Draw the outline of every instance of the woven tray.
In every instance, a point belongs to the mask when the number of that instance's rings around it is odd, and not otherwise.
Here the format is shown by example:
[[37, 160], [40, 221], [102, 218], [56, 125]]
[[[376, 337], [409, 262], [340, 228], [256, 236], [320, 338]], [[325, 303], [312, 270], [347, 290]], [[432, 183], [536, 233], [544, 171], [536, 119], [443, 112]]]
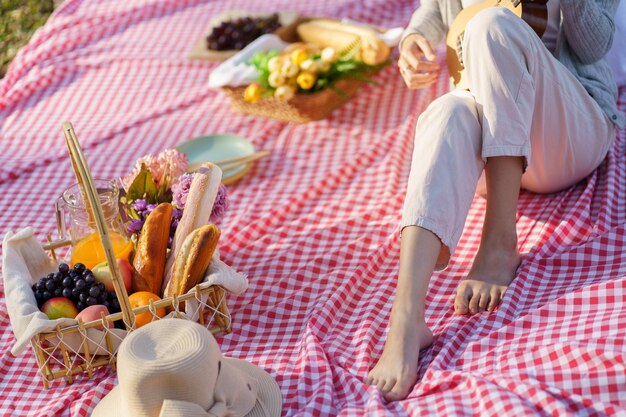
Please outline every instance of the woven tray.
[[296, 94], [291, 100], [283, 100], [271, 97], [262, 99], [254, 103], [246, 102], [243, 98], [245, 87], [223, 87], [222, 89], [231, 99], [231, 105], [234, 110], [242, 113], [255, 115], [295, 123], [304, 123], [323, 119], [331, 112], [354, 96], [363, 83], [362, 81], [345, 79], [336, 81], [333, 88], [327, 88], [314, 93], [306, 94]]

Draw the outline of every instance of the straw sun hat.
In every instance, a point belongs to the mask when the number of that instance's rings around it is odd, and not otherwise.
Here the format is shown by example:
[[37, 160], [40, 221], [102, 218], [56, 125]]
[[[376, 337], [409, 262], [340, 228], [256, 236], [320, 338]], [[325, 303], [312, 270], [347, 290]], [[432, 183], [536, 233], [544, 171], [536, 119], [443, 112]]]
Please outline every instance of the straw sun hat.
[[164, 319], [153, 322], [130, 333], [120, 345], [117, 362], [118, 384], [95, 408], [92, 416], [163, 417], [219, 417], [223, 416], [256, 417], [280, 417], [282, 402], [278, 385], [267, 372], [256, 366], [242, 360], [223, 357], [216, 341], [209, 331], [199, 324], [183, 319]]

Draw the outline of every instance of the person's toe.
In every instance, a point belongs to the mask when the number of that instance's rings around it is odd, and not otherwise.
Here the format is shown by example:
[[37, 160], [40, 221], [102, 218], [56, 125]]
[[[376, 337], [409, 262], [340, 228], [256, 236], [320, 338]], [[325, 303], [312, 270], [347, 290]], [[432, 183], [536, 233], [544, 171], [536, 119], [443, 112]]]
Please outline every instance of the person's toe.
[[478, 303], [478, 311], [481, 312], [485, 312], [489, 303], [490, 297], [488, 290], [484, 290], [486, 291], [482, 291], [480, 295], [480, 299]]
[[489, 298], [488, 311], [494, 311], [494, 310], [500, 303], [501, 297], [501, 293], [500, 289], [496, 287], [492, 287], [490, 291]]
[[384, 388], [386, 384], [386, 380], [382, 378], [380, 379], [378, 379], [375, 384], [378, 389], [383, 392], [384, 392]]
[[384, 398], [388, 401], [397, 401], [406, 398], [409, 392], [409, 388], [405, 386], [398, 382], [394, 386], [393, 388], [384, 394]]
[[385, 393], [391, 391], [396, 384], [396, 379], [392, 377], [393, 378], [388, 378], [386, 382], [381, 389], [382, 392]]
[[481, 292], [479, 291], [474, 291], [472, 296], [470, 300], [469, 301], [469, 310], [471, 314], [476, 314], [478, 311], [479, 305], [481, 298]]
[[468, 303], [472, 296], [472, 290], [470, 286], [465, 285], [462, 283], [457, 290], [457, 294], [455, 300], [455, 313], [461, 315], [469, 313], [469, 307]]

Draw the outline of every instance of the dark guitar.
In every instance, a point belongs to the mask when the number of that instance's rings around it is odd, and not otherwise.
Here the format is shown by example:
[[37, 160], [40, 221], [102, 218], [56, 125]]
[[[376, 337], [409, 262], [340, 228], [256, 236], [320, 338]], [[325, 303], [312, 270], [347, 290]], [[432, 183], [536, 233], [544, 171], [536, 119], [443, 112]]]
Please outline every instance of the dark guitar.
[[456, 17], [449, 29], [446, 42], [447, 46], [447, 62], [452, 83], [458, 88], [469, 89], [465, 74], [462, 58], [462, 44], [465, 28], [470, 19], [480, 11], [489, 7], [505, 7], [512, 11], [519, 17], [529, 24], [539, 37], [543, 36], [547, 23], [547, 0], [486, 0], [482, 2], [475, 4], [463, 9]]

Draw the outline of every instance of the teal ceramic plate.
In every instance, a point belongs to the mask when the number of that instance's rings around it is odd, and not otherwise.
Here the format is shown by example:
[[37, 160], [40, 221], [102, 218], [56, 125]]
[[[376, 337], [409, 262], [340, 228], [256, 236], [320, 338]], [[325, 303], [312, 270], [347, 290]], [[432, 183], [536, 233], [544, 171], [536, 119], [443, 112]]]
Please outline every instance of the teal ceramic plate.
[[[245, 138], [241, 136], [233, 134], [214, 134], [191, 139], [178, 145], [177, 149], [186, 154], [189, 164], [208, 162], [214, 162], [227, 159], [246, 156], [255, 152], [254, 146]], [[223, 172], [223, 176], [222, 183], [227, 184], [231, 183], [242, 177], [251, 167], [253, 163], [249, 163]]]

